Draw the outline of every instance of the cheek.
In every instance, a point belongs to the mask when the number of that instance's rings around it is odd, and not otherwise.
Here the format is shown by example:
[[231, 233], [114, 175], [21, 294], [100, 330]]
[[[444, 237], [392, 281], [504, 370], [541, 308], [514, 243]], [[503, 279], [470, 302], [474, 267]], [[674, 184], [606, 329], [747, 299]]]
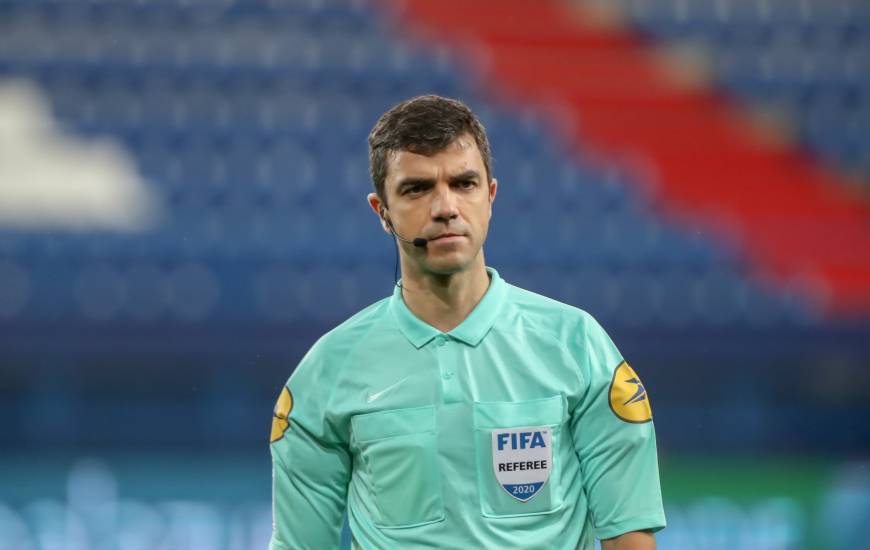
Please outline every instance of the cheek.
[[478, 208], [475, 218], [474, 225], [477, 229], [477, 231], [480, 235], [485, 236], [487, 232], [492, 213], [491, 204], [486, 204], [486, 205]]
[[488, 222], [492, 215], [492, 202], [487, 199], [483, 205], [482, 205], [481, 209], [483, 213], [483, 219]]
[[406, 207], [399, 211], [398, 210], [399, 217], [404, 223], [413, 226], [420, 225], [420, 220], [427, 220], [427, 212], [422, 208], [418, 208], [411, 206], [413, 207]]

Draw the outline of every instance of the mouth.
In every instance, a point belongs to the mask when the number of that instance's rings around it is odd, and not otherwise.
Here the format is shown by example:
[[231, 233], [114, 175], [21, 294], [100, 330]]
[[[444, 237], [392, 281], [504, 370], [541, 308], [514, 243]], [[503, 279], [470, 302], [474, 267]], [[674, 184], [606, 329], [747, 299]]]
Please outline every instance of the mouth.
[[456, 241], [465, 237], [463, 235], [452, 233], [445, 233], [432, 238], [428, 240], [431, 242], [449, 242]]

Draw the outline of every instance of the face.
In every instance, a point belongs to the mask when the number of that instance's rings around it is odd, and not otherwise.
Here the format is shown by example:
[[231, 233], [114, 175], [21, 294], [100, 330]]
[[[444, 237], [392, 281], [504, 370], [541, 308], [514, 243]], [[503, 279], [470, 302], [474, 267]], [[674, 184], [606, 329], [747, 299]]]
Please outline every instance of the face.
[[[422, 272], [446, 275], [465, 270], [477, 263], [483, 264], [481, 249], [487, 234], [497, 187], [497, 181], [487, 182], [486, 170], [478, 148], [471, 135], [461, 135], [445, 149], [431, 156], [402, 151], [394, 153], [389, 159], [384, 191], [388, 205], [382, 204], [375, 192], [369, 195], [369, 203], [376, 213], [384, 212], [384, 217], [391, 221], [396, 233], [409, 240], [419, 237], [428, 239], [427, 247], [416, 247], [412, 244], [399, 241], [403, 259]], [[382, 217], [384, 230], [390, 232], [391, 228]]]

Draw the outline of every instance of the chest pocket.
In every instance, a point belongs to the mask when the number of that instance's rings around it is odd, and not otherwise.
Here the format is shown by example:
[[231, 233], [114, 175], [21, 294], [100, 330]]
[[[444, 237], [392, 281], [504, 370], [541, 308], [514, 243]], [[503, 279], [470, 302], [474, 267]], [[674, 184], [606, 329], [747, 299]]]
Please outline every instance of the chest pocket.
[[[526, 516], [554, 512], [562, 506], [560, 458], [566, 407], [562, 395], [549, 398], [516, 402], [474, 402], [474, 413], [476, 466], [481, 514], [491, 518]], [[543, 485], [539, 487], [531, 481], [541, 478], [540, 468], [542, 460], [548, 461], [549, 475]], [[513, 458], [501, 459], [498, 447], [507, 448], [513, 447], [521, 449], [512, 453]], [[527, 477], [531, 482], [513, 485], [505, 478]], [[499, 467], [512, 470], [513, 474], [495, 474]], [[530, 467], [517, 475], [516, 469]], [[543, 443], [551, 447], [544, 453]], [[497, 475], [502, 475], [501, 482]], [[499, 444], [499, 433], [502, 438]]]
[[358, 449], [371, 485], [379, 515], [374, 524], [382, 528], [412, 527], [444, 520], [444, 508], [438, 462], [435, 411], [433, 406], [415, 408], [391, 410], [359, 415], [352, 418], [353, 442]]

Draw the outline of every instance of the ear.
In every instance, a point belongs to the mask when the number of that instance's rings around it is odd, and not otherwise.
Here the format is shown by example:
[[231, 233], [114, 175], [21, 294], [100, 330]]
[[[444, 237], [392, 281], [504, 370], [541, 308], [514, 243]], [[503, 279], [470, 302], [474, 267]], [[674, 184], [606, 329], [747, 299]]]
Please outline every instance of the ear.
[[367, 200], [371, 209], [374, 211], [380, 220], [382, 227], [387, 234], [392, 234], [392, 233], [385, 219], [385, 211], [386, 209], [377, 193], [369, 193], [367, 196]]
[[491, 211], [491, 206], [495, 199], [497, 194], [498, 183], [497, 179], [493, 178], [489, 183], [489, 191], [490, 213]]

